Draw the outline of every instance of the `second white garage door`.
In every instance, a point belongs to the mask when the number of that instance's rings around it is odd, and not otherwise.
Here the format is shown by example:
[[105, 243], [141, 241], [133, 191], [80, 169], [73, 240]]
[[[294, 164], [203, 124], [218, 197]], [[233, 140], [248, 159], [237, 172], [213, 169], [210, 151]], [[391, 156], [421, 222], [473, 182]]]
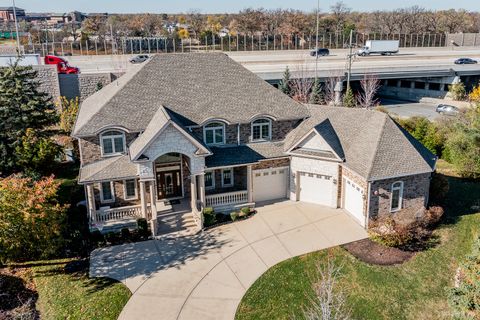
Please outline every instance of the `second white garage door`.
[[332, 201], [334, 184], [333, 183], [333, 178], [330, 176], [321, 175], [317, 174], [300, 172], [300, 201], [308, 202], [318, 204], [329, 206], [332, 206]]
[[365, 218], [363, 212], [364, 203], [363, 201], [364, 189], [354, 183], [350, 179], [343, 178], [344, 200], [344, 209], [348, 211], [362, 226], [365, 226]]
[[274, 168], [258, 170], [253, 170], [253, 200], [256, 202], [285, 198], [287, 194], [287, 189], [288, 167], [281, 167], [279, 168]]

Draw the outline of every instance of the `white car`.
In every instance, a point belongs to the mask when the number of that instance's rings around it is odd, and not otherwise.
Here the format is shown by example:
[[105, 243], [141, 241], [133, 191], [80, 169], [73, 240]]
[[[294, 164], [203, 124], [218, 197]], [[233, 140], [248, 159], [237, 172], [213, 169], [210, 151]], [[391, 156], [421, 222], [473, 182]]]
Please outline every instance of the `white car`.
[[138, 55], [129, 59], [129, 62], [134, 64], [138, 63], [142, 63], [149, 59], [149, 56], [147, 55]]

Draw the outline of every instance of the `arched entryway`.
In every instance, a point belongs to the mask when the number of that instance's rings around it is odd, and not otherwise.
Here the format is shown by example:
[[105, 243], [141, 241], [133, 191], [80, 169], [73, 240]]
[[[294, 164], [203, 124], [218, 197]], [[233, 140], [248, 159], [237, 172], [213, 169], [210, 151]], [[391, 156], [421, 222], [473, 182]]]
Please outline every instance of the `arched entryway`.
[[154, 161], [154, 166], [156, 199], [159, 201], [166, 200], [173, 200], [188, 197], [190, 193], [189, 186], [190, 188], [190, 180], [191, 173], [189, 169], [189, 157], [180, 153], [172, 153], [163, 154]]

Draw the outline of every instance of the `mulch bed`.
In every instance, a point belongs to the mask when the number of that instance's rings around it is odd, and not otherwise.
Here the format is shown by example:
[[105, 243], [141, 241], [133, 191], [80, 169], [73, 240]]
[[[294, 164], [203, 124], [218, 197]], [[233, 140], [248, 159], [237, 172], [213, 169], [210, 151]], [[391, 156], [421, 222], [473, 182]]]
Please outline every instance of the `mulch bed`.
[[365, 239], [343, 245], [344, 250], [345, 249], [358, 259], [362, 261], [370, 264], [383, 265], [394, 265], [401, 264], [410, 259], [415, 255], [415, 252], [408, 251], [404, 251], [400, 249], [391, 247], [387, 247], [377, 243], [369, 239]]
[[39, 319], [39, 315], [35, 307], [38, 296], [33, 279], [31, 268], [0, 268], [0, 319]]

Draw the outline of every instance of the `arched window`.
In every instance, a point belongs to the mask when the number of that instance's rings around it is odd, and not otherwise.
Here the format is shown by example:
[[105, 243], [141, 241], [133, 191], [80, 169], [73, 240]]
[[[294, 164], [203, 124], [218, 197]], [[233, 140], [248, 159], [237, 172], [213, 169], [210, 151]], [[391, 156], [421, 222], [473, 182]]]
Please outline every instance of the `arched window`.
[[203, 132], [204, 138], [204, 142], [208, 145], [215, 145], [224, 144], [225, 142], [225, 127], [223, 123], [219, 122], [212, 122], [204, 126]]
[[252, 141], [264, 141], [271, 140], [271, 124], [272, 124], [270, 119], [262, 118], [263, 119], [258, 119], [252, 122], [251, 127], [251, 133]]
[[101, 142], [102, 151], [102, 155], [106, 156], [118, 154], [125, 152], [125, 137], [124, 133], [120, 131], [110, 130], [102, 133], [100, 138]]
[[397, 181], [392, 184], [391, 191], [391, 212], [394, 212], [402, 209], [403, 191], [403, 182], [401, 181]]

